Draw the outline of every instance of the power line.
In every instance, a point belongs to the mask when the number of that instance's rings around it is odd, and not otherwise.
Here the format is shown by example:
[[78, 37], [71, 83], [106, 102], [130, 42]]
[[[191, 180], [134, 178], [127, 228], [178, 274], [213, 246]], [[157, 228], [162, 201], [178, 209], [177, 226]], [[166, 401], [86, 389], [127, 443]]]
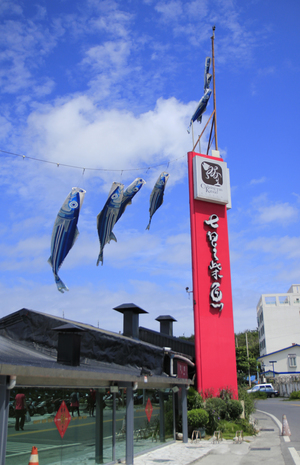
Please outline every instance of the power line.
[[96, 168], [92, 168], [84, 167], [62, 163], [45, 160], [16, 153], [5, 151], [0, 149], [0, 152], [13, 156], [19, 157], [23, 159], [27, 159], [36, 161], [55, 165], [58, 167], [62, 166], [65, 167], [83, 170], [83, 174], [86, 170], [93, 171], [113, 172], [136, 171], [141, 171], [146, 169], [147, 171], [151, 169], [166, 165], [169, 167], [169, 164], [177, 161], [186, 156], [185, 155], [172, 160], [166, 161], [166, 162], [151, 166], [147, 166], [138, 168], [124, 169], [112, 169]]

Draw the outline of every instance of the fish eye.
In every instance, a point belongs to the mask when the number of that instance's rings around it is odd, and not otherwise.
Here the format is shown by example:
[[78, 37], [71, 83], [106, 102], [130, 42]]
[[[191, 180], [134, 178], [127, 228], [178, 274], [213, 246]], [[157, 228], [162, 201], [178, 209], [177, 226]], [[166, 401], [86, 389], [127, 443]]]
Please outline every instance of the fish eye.
[[136, 187], [132, 190], [136, 192], [138, 191], [138, 187]]
[[74, 209], [78, 207], [78, 203], [74, 200], [69, 202], [69, 207], [72, 209]]
[[113, 199], [117, 199], [118, 198], [118, 194], [114, 193], [116, 194], [113, 194], [111, 198]]

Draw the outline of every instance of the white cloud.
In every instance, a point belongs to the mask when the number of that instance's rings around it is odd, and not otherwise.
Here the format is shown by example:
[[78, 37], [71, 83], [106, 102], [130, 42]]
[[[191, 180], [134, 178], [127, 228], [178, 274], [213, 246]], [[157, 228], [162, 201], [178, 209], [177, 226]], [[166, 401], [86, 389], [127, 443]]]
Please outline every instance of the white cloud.
[[260, 223], [264, 224], [274, 222], [278, 222], [284, 225], [288, 226], [291, 222], [295, 222], [298, 218], [298, 210], [290, 204], [286, 203], [279, 203], [272, 205], [263, 207], [259, 207], [258, 210], [259, 214], [257, 219]]
[[258, 179], [253, 179], [250, 181], [250, 185], [255, 185], [265, 183], [267, 179], [264, 175], [263, 177], [262, 177]]
[[130, 53], [130, 43], [125, 41], [110, 41], [103, 44], [90, 48], [86, 53], [86, 58], [82, 62], [83, 67], [88, 64], [95, 70], [101, 72], [107, 69], [120, 70], [126, 63], [128, 57]]
[[99, 110], [89, 98], [81, 96], [53, 107], [48, 107], [32, 113], [28, 119], [28, 137], [32, 140], [35, 147], [34, 151], [38, 156], [51, 161], [90, 168], [123, 170], [145, 166], [153, 166], [162, 161], [169, 161], [179, 157], [184, 157], [188, 149], [189, 141], [186, 131], [187, 124], [194, 104], [185, 105], [172, 98], [167, 100], [159, 99], [154, 109], [137, 116], [128, 111], [108, 110]]
[[259, 237], [253, 240], [249, 241], [246, 247], [249, 250], [254, 250], [258, 252], [270, 254], [269, 255], [275, 257], [281, 256], [283, 261], [286, 259], [299, 259], [300, 255], [300, 237], [292, 237], [288, 236], [278, 237], [275, 236], [271, 237]]

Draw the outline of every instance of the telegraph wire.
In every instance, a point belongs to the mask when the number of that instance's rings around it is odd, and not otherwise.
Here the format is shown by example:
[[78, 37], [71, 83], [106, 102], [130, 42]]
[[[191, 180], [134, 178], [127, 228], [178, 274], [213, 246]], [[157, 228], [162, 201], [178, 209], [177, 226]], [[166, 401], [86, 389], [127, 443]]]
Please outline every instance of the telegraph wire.
[[113, 172], [117, 172], [140, 171], [147, 170], [147, 173], [151, 169], [167, 165], [168, 168], [171, 163], [175, 162], [183, 158], [187, 156], [185, 155], [172, 160], [166, 161], [166, 162], [151, 166], [146, 166], [138, 168], [124, 169], [115, 169], [95, 168], [91, 168], [74, 165], [67, 164], [51, 161], [29, 156], [11, 152], [2, 150], [0, 148], [0, 152], [9, 155], [31, 160], [50, 164], [55, 165], [58, 167], [62, 166], [63, 167], [72, 168], [82, 170], [83, 174], [87, 171], [94, 171]]

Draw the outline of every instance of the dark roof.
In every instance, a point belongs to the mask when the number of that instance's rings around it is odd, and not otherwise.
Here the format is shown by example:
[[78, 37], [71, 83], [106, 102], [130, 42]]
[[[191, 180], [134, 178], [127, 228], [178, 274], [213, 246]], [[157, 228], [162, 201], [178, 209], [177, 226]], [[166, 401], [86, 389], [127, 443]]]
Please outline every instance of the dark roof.
[[[106, 386], [113, 382], [118, 382], [119, 386], [125, 382], [137, 382], [143, 385], [144, 381], [143, 371], [151, 374], [148, 378], [148, 384], [144, 387], [157, 386], [167, 387], [176, 384], [186, 384], [188, 380], [180, 380], [168, 377], [163, 371], [164, 353], [162, 349], [151, 344], [115, 333], [110, 332], [88, 325], [26, 309], [22, 309], [12, 314], [0, 319], [0, 362], [1, 374], [8, 375], [17, 375], [17, 384], [28, 385], [51, 386]], [[57, 362], [58, 326], [65, 326], [70, 329], [85, 330], [81, 334], [81, 357], [80, 366], [68, 366]]]
[[298, 344], [294, 344], [292, 345], [279, 350], [263, 355], [257, 358], [258, 361], [259, 359], [264, 357], [268, 357], [272, 355], [283, 351], [288, 349], [292, 349], [296, 347], [299, 347], [300, 345]]
[[177, 352], [188, 356], [195, 360], [195, 344], [192, 342], [162, 333], [142, 327], [139, 327], [139, 335], [140, 339], [156, 346], [162, 347], [169, 347], [173, 350]]

